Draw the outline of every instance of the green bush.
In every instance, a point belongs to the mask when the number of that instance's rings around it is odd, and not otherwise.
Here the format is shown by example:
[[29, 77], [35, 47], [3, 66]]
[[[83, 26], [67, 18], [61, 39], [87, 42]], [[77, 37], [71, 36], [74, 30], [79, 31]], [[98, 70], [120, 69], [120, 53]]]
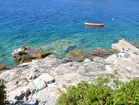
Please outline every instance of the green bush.
[[119, 79], [114, 80], [114, 83], [116, 86], [117, 87], [122, 84], [123, 84], [121, 87], [114, 90], [110, 88], [107, 84], [110, 81], [106, 78], [98, 78], [98, 82], [93, 84], [94, 83], [90, 84], [88, 83], [83, 81], [77, 84], [77, 86], [71, 86], [68, 88], [66, 93], [62, 93], [62, 94], [57, 100], [57, 101], [56, 105], [139, 105], [139, 79], [132, 80], [129, 82], [125, 84], [118, 80]]
[[77, 84], [77, 87], [73, 86], [69, 87], [67, 91], [67, 93], [63, 93], [58, 99], [57, 101], [57, 105], [101, 105], [108, 104], [110, 105], [111, 103], [111, 101], [106, 101], [108, 100], [112, 100], [111, 96], [110, 95], [112, 94], [110, 94], [112, 90], [112, 89], [108, 87], [100, 86], [97, 84], [90, 84], [86, 82], [81, 81], [83, 82]]
[[4, 82], [1, 78], [0, 81], [0, 105], [5, 105], [9, 104], [7, 100], [6, 102], [6, 94]]
[[113, 99], [114, 105], [120, 105], [118, 104], [123, 105], [139, 105], [139, 79], [135, 79], [133, 80], [132, 80], [129, 82], [125, 84], [121, 87], [119, 89], [115, 89], [113, 92]]

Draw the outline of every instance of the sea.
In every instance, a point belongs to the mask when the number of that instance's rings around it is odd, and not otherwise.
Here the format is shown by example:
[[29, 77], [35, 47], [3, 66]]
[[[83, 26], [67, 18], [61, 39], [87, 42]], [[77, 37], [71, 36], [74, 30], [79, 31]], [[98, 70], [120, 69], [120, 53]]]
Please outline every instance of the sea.
[[[110, 49], [113, 43], [118, 43], [119, 40], [124, 39], [134, 45], [139, 45], [139, 0], [0, 0], [0, 64], [4, 64], [10, 66], [16, 66], [19, 64], [15, 62], [10, 54], [16, 49], [23, 46], [30, 46], [34, 48], [38, 46], [42, 48], [45, 51], [51, 51], [58, 56], [65, 57], [69, 51], [77, 49], [82, 50], [91, 55], [95, 48], [99, 48]], [[84, 24], [85, 22], [92, 23], [102, 23], [106, 25], [104, 27], [86, 26]]]

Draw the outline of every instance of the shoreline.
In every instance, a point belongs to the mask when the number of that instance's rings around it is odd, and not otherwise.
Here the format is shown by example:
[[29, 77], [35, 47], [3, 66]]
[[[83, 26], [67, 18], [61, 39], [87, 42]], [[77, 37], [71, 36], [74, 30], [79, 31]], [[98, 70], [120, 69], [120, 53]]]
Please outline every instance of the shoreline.
[[[75, 46], [68, 46], [67, 49], [68, 52], [67, 53], [64, 57], [58, 56], [61, 57], [62, 58], [66, 58], [70, 50], [71, 52], [73, 48], [71, 48]], [[11, 66], [4, 64], [1, 65], [6, 65], [6, 69], [11, 69], [18, 66], [20, 63], [15, 66]], [[81, 51], [85, 53], [87, 55], [92, 55], [95, 49], [92, 51], [92, 54], [90, 54], [84, 51], [85, 50], [80, 50]], [[134, 47], [139, 48], [139, 45], [138, 44]], [[105, 50], [112, 50], [112, 48], [108, 49]], [[52, 54], [55, 54], [57, 57], [58, 55], [54, 53]], [[79, 49], [73, 49], [75, 50], [79, 50]], [[18, 62], [13, 61], [13, 62], [18, 63]], [[43, 50], [41, 47], [40, 48]], [[34, 47], [33, 46], [33, 48], [34, 48]], [[37, 48], [37, 47], [36, 46], [36, 48]], [[97, 49], [97, 48], [96, 47], [96, 49]], [[102, 49], [103, 49], [103, 48], [102, 47]], [[14, 50], [13, 49], [13, 51], [14, 51]]]
[[[7, 92], [7, 100], [8, 100], [14, 105], [18, 103], [29, 104], [35, 105], [36, 101], [37, 102], [41, 105], [45, 104], [46, 103], [51, 105], [55, 105], [57, 98], [64, 92], [66, 92], [67, 88], [72, 85], [76, 86], [76, 84], [82, 81], [85, 81], [89, 83], [93, 83], [96, 82], [98, 77], [106, 77], [110, 79], [110, 81], [107, 85], [114, 89], [113, 82], [118, 79], [124, 83], [125, 83], [139, 76], [139, 65], [138, 61], [139, 57], [139, 53], [133, 53], [129, 52], [123, 53], [116, 53], [109, 50], [98, 48], [93, 52], [94, 55], [89, 56], [85, 53], [79, 50], [75, 50], [68, 52], [71, 54], [66, 58], [62, 58], [57, 56], [53, 54], [52, 53], [42, 59], [37, 59], [27, 63], [23, 63], [16, 67], [10, 70], [3, 70], [0, 74], [0, 78], [4, 79]], [[19, 51], [23, 51], [23, 47], [22, 50], [21, 49], [15, 50], [19, 53], [18, 50]], [[37, 51], [32, 49], [31, 49], [31, 51]], [[21, 52], [20, 53], [22, 55]]]
[[[67, 54], [64, 57], [61, 57], [54, 53], [52, 53], [58, 57], [63, 59], [65, 58], [66, 59], [70, 58], [70, 56], [73, 57], [75, 56], [76, 57], [83, 59], [87, 58], [87, 57], [93, 56], [93, 53], [94, 51], [92, 52], [92, 54], [90, 54], [84, 51], [84, 50], [74, 49], [74, 50], [68, 50], [69, 52], [67, 52]], [[6, 65], [6, 69], [5, 70], [13, 69], [15, 67], [19, 66], [21, 64], [15, 61], [12, 62], [15, 62], [19, 64], [17, 66], [9, 66], [9, 65]], [[74, 52], [74, 51], [77, 51], [78, 54], [77, 55], [74, 55], [74, 53], [76, 53], [76, 52]], [[73, 51], [74, 52], [73, 54], [73, 56], [72, 55], [70, 55], [70, 52], [72, 52]], [[105, 49], [107, 54], [108, 49]], [[39, 58], [39, 59], [44, 59], [44, 58]], [[2, 64], [2, 65], [5, 65], [5, 64]], [[34, 50], [35, 48], [33, 47]], [[96, 48], [97, 50], [98, 48]], [[111, 49], [109, 49], [110, 51]], [[97, 56], [99, 56], [98, 54]], [[22, 48], [22, 47], [19, 47]], [[35, 47], [38, 48], [38, 47]], [[84, 57], [86, 57], [84, 58]], [[101, 48], [102, 49], [102, 48]], [[17, 50], [17, 49], [16, 49]], [[95, 50], [95, 49], [94, 49]], [[14, 50], [13, 50], [14, 51]], [[48, 52], [49, 52], [49, 51]], [[69, 56], [70, 55], [70, 56]], [[83, 61], [83, 60], [82, 60]]]

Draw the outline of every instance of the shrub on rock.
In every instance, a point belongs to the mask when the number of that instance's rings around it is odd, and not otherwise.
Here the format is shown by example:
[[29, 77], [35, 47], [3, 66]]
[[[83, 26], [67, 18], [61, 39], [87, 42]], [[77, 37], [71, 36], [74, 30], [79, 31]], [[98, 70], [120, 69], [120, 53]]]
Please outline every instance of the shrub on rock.
[[138, 78], [133, 80], [132, 80], [129, 82], [125, 84], [121, 87], [118, 89], [114, 90], [113, 99], [114, 105], [139, 105], [139, 79]]
[[68, 88], [67, 93], [63, 93], [58, 99], [57, 101], [57, 105], [111, 105], [111, 102], [112, 98], [110, 92], [111, 94], [112, 89], [108, 87], [99, 86], [98, 84], [90, 84], [86, 82], [80, 82], [82, 83], [78, 83], [77, 87], [73, 86], [72, 86]]
[[[86, 82], [82, 82], [77, 84], [77, 86], [71, 86], [68, 88], [66, 93], [62, 93], [62, 94], [57, 100], [57, 101], [56, 105], [139, 105], [139, 78], [134, 79], [127, 83], [123, 84], [120, 88], [116, 88], [115, 90], [108, 86], [107, 83], [109, 82], [107, 78], [99, 78], [99, 80], [98, 82], [94, 84], [92, 83], [90, 84]], [[118, 84], [116, 83], [113, 85], [117, 85], [122, 82], [118, 81]]]

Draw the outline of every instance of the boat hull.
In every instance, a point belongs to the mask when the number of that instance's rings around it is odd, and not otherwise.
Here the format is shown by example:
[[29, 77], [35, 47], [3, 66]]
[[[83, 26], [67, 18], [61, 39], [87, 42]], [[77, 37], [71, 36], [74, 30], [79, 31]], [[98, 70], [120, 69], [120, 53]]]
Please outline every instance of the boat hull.
[[84, 23], [85, 25], [92, 26], [104, 26], [104, 24], [100, 24], [92, 23]]

